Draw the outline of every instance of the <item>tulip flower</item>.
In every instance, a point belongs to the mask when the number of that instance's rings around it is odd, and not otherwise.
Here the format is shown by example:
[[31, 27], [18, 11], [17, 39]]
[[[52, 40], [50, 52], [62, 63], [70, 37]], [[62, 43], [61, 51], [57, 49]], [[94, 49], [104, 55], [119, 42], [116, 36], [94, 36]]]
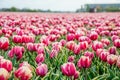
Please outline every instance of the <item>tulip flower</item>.
[[8, 38], [4, 37], [1, 37], [0, 40], [0, 49], [7, 50], [9, 46], [9, 42]]
[[0, 80], [8, 80], [10, 77], [10, 75], [6, 69], [2, 68], [0, 68]]
[[81, 58], [79, 59], [77, 64], [79, 68], [89, 68], [91, 65], [91, 59], [89, 57], [85, 56], [81, 56]]
[[87, 56], [91, 59], [93, 59], [94, 55], [94, 53], [92, 52], [86, 51], [84, 54], [84, 56]]
[[118, 56], [111, 54], [107, 56], [107, 63], [111, 65], [112, 65], [116, 64]]
[[101, 39], [101, 42], [106, 46], [108, 46], [110, 43], [109, 39], [105, 38], [107, 39]]
[[18, 43], [22, 43], [22, 37], [18, 35], [14, 35], [12, 39], [14, 41], [12, 42]]
[[39, 65], [36, 69], [36, 74], [40, 76], [41, 77], [43, 77], [47, 74], [48, 70], [47, 65], [46, 64], [43, 64]]
[[78, 72], [80, 71], [76, 71], [74, 75], [74, 80], [77, 79], [78, 79], [80, 73]]
[[74, 41], [70, 41], [66, 43], [66, 47], [70, 50], [73, 51], [74, 49], [75, 44], [76, 44]]
[[75, 35], [71, 33], [69, 33], [66, 37], [67, 42], [68, 41], [71, 41], [75, 39]]
[[30, 67], [24, 66], [20, 67], [14, 72], [15, 77], [21, 80], [27, 80], [31, 79], [32, 75], [32, 71], [28, 68]]
[[74, 62], [74, 56], [69, 56], [68, 58], [68, 62]]
[[120, 39], [116, 39], [114, 42], [114, 46], [118, 48], [120, 48]]
[[86, 41], [82, 42], [80, 42], [79, 45], [81, 50], [86, 50], [88, 47], [88, 42]]
[[74, 63], [70, 62], [66, 63], [65, 62], [62, 66], [61, 64], [61, 70], [64, 75], [69, 76], [74, 76], [76, 71], [76, 67], [75, 67]]
[[42, 62], [40, 63], [44, 62], [45, 59], [43, 54], [38, 54], [35, 60], [36, 60], [37, 63], [39, 63]]
[[93, 31], [89, 34], [89, 38], [92, 40], [97, 40], [98, 36], [98, 33], [94, 31]]
[[102, 61], [106, 62], [107, 61], [107, 57], [109, 54], [109, 52], [102, 51], [104, 52], [101, 52], [100, 56], [99, 56]]
[[92, 45], [92, 49], [95, 51], [98, 49], [103, 48], [103, 44], [102, 43], [98, 41], [94, 41]]
[[12, 71], [13, 65], [12, 67], [12, 62], [10, 60], [2, 59], [0, 61], [0, 68], [5, 68], [8, 72]]
[[76, 44], [74, 47], [73, 53], [77, 55], [79, 54], [81, 49], [80, 50], [80, 46]]
[[8, 53], [8, 56], [11, 58], [15, 57], [13, 56], [15, 55], [18, 61], [19, 60], [22, 58], [22, 57], [25, 50], [24, 51], [24, 47], [18, 46], [13, 47]]
[[116, 51], [116, 47], [112, 46], [114, 47], [110, 47], [109, 49], [109, 53], [112, 54], [116, 54], [117, 50]]

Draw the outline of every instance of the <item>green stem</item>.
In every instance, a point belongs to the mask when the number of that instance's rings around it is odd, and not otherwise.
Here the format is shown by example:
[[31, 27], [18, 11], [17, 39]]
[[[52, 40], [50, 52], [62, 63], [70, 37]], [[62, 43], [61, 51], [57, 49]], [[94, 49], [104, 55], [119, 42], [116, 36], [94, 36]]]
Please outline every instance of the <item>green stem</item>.
[[87, 80], [87, 70], [88, 69], [84, 68], [84, 80]]

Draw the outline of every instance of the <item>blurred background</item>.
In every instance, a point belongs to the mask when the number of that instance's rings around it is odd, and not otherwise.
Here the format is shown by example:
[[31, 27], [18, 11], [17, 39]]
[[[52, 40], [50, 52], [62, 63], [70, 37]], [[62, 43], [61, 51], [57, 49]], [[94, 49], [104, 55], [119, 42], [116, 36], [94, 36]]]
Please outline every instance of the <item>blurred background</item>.
[[77, 12], [75, 13], [82, 12], [120, 12], [120, 0], [0, 0], [0, 11], [3, 12], [7, 11], [12, 12]]

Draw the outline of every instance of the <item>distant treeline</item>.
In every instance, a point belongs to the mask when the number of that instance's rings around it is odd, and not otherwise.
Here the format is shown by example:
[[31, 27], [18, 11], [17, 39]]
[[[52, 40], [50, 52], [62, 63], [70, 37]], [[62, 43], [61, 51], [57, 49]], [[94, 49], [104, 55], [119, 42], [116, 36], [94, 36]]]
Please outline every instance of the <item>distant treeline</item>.
[[[0, 11], [9, 12], [61, 12], [62, 13], [64, 11], [51, 11], [49, 8], [48, 10], [36, 9], [25, 8], [21, 9], [14, 7], [10, 7], [12, 8], [1, 8]], [[70, 11], [65, 11], [68, 12]]]
[[[81, 12], [120, 12], [120, 8], [118, 7], [103, 7], [105, 8], [98, 6], [100, 7], [96, 7], [92, 8], [91, 7], [87, 5], [88, 6], [82, 7], [81, 5], [81, 8], [80, 8], [75, 11], [76, 13]], [[3, 12], [53, 12], [58, 13], [56, 12], [60, 13], [65, 12], [69, 13], [72, 11], [51, 11], [49, 8], [48, 10], [36, 9], [25, 8], [21, 9], [14, 7], [10, 7], [12, 8], [1, 8], [0, 11]]]

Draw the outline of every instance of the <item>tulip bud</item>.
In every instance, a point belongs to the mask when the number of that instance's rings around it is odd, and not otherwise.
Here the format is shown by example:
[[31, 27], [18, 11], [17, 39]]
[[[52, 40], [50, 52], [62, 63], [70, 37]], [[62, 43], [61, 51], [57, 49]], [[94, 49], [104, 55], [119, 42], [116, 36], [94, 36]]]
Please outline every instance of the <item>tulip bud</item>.
[[94, 55], [94, 54], [95, 53], [86, 51], [84, 54], [84, 56], [87, 56], [91, 59], [93, 59]]
[[76, 44], [74, 47], [74, 51], [73, 49], [74, 54], [78, 55], [79, 54], [81, 49], [80, 50], [80, 46]]
[[109, 54], [109, 52], [102, 51], [104, 52], [101, 52], [100, 56], [99, 56], [102, 61], [106, 62], [107, 61], [107, 57]]
[[20, 79], [21, 80], [27, 80], [31, 79], [32, 75], [32, 71], [28, 68], [30, 67], [24, 66], [20, 67], [14, 72], [15, 77]]
[[44, 62], [45, 59], [43, 54], [38, 54], [36, 58], [36, 61], [37, 63], [42, 62], [40, 63]]
[[110, 65], [114, 65], [117, 61], [118, 56], [111, 54], [107, 56], [107, 61]]
[[91, 59], [89, 57], [85, 56], [81, 56], [81, 58], [79, 59], [77, 64], [79, 68], [89, 68], [91, 64]]
[[0, 40], [0, 49], [7, 50], [9, 46], [9, 42], [8, 38], [4, 37], [1, 37]]
[[41, 77], [43, 77], [47, 74], [48, 70], [47, 65], [46, 64], [43, 64], [39, 65], [36, 69], [36, 74], [40, 76]]
[[60, 43], [62, 44], [63, 47], [66, 43], [66, 40], [62, 39], [61, 41], [60, 39]]
[[97, 40], [98, 36], [98, 33], [94, 31], [93, 31], [89, 34], [89, 38], [92, 40]]
[[92, 44], [92, 48], [95, 52], [97, 49], [103, 48], [103, 44], [102, 43], [98, 41], [94, 41], [94, 43]]
[[27, 63], [29, 62], [24, 61], [24, 62], [19, 64], [19, 67], [25, 66], [29, 68], [31, 71], [32, 69], [32, 68], [30, 64]]
[[18, 35], [14, 35], [12, 40], [14, 41], [12, 42], [18, 43], [22, 43], [22, 37]]
[[65, 64], [61, 65], [61, 70], [64, 75], [69, 76], [74, 76], [75, 72], [76, 72], [76, 68], [74, 64], [75, 63], [69, 62], [67, 63], [63, 63]]
[[53, 58], [57, 56], [58, 55], [58, 51], [53, 49], [50, 53], [50, 58]]
[[76, 71], [74, 75], [74, 80], [77, 79], [78, 79], [80, 73], [78, 72], [80, 71]]
[[13, 67], [12, 66], [12, 62], [10, 60], [2, 59], [0, 61], [0, 68], [5, 68], [9, 73], [11, 71]]
[[81, 50], [86, 50], [88, 47], [88, 42], [86, 41], [82, 42], [80, 42], [79, 45]]
[[7, 70], [3, 68], [0, 68], [0, 80], [8, 80], [10, 76]]
[[71, 41], [75, 39], [75, 35], [71, 33], [69, 33], [66, 38], [67, 41]]
[[32, 43], [27, 43], [26, 45], [28, 50], [30, 51], [34, 51], [34, 44]]
[[74, 49], [75, 44], [76, 44], [74, 41], [70, 41], [66, 43], [66, 47], [70, 50], [73, 51]]
[[116, 47], [112, 46], [114, 47], [110, 47], [109, 49], [109, 53], [112, 54], [116, 54]]
[[114, 46], [117, 46], [115, 47], [120, 48], [120, 39], [116, 39], [114, 42]]
[[107, 39], [101, 39], [101, 42], [106, 46], [108, 46], [110, 43], [109, 39], [105, 38]]
[[68, 58], [68, 62], [74, 62], [74, 56], [69, 56]]

